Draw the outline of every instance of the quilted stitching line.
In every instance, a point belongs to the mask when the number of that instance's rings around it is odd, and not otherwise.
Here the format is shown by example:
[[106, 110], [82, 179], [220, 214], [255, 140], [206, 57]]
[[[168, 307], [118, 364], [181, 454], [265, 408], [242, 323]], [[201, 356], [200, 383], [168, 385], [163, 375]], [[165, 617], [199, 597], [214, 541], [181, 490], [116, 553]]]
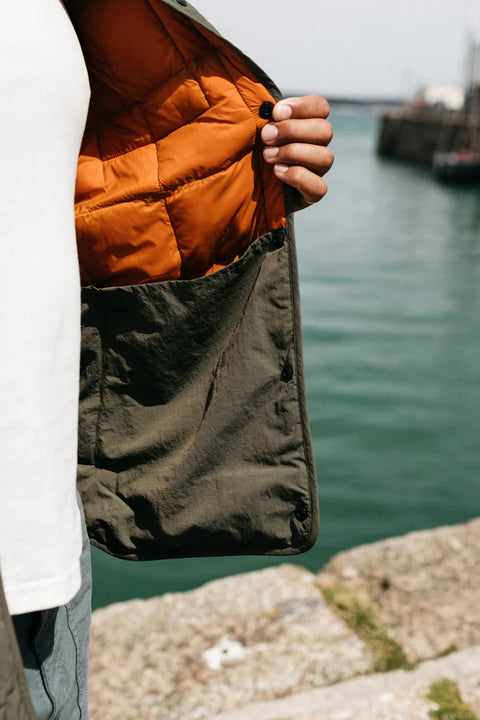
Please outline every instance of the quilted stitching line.
[[173, 186], [165, 187], [157, 192], [140, 193], [135, 195], [116, 198], [110, 202], [106, 202], [100, 205], [86, 207], [80, 212], [76, 212], [76, 218], [80, 218], [89, 214], [126, 203], [140, 201], [153, 201], [167, 198], [172, 196], [176, 191], [184, 186], [207, 181], [213, 176], [227, 171], [236, 163], [241, 160], [252, 152], [252, 147], [248, 146], [229, 159], [227, 167], [218, 168], [218, 167], [211, 169], [208, 173], [201, 177], [180, 181]]
[[183, 277], [184, 267], [184, 259], [181, 250], [176, 231], [170, 213], [166, 199], [165, 198], [164, 204], [167, 215], [173, 234], [177, 247], [181, 262], [180, 277]]
[[[190, 71], [202, 90], [203, 89], [194, 74], [196, 69], [204, 60], [208, 60], [218, 56], [218, 51], [214, 51], [209, 53], [203, 54], [184, 62], [181, 66], [178, 71], [168, 76], [167, 79], [155, 84], [154, 89], [131, 104], [123, 106], [122, 110], [108, 111], [102, 110], [102, 115], [105, 119], [114, 120], [128, 117], [135, 108], [141, 104], [145, 104], [157, 93], [164, 88], [167, 84], [181, 75], [182, 73]], [[99, 78], [96, 80], [121, 94], [118, 90]], [[206, 97], [207, 102], [211, 107], [211, 104]]]
[[[154, 6], [151, 0], [148, 0], [148, 3], [152, 10], [156, 15], [161, 26], [163, 30], [169, 39], [185, 62], [185, 65], [189, 63], [182, 50], [181, 47], [167, 27], [163, 21], [157, 10]], [[192, 68], [192, 73], [208, 105], [211, 106], [211, 104], [209, 101], [193, 67]], [[198, 66], [198, 62], [194, 64]], [[188, 22], [192, 25], [191, 21]]]

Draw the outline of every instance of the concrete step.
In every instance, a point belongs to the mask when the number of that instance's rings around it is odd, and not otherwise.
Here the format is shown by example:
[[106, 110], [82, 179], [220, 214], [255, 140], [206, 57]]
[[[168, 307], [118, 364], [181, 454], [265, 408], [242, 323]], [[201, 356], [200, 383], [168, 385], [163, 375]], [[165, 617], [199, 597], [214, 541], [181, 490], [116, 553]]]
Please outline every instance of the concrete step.
[[[442, 658], [424, 662], [414, 671], [397, 671], [354, 678], [337, 684], [271, 702], [255, 703], [236, 711], [218, 714], [211, 720], [431, 720], [429, 712], [438, 708], [437, 704], [427, 698], [430, 689], [433, 684], [444, 679], [452, 680], [456, 683], [463, 701], [469, 705], [474, 713], [480, 717], [480, 646], [475, 646]], [[445, 717], [462, 719], [467, 716], [451, 714]]]

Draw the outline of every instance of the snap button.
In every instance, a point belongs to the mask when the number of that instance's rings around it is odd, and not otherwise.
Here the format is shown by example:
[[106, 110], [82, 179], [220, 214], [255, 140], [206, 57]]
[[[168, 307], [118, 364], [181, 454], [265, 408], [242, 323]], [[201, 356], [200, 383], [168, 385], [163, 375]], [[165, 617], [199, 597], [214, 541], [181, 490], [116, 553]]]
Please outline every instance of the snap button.
[[284, 232], [282, 231], [274, 231], [272, 234], [272, 240], [273, 244], [276, 248], [280, 248], [283, 246], [284, 242]]
[[263, 102], [259, 109], [259, 114], [262, 119], [269, 119], [272, 117], [273, 111], [274, 106], [273, 103], [266, 101], [267, 102]]
[[177, 3], [183, 6], [187, 6], [187, 0], [177, 0]]
[[286, 383], [291, 381], [293, 377], [294, 373], [291, 363], [287, 362], [284, 366], [281, 373], [281, 380]]
[[294, 516], [299, 522], [303, 522], [308, 518], [309, 514], [308, 509], [303, 503], [299, 503], [296, 508], [294, 512]]

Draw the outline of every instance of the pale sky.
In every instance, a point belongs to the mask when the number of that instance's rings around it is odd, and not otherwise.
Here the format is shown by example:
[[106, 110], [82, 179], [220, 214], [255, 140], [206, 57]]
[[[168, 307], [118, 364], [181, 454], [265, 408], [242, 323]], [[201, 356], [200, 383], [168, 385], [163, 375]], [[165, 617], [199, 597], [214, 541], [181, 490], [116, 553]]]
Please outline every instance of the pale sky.
[[385, 0], [245, 0], [192, 0], [193, 4], [227, 37], [261, 65], [283, 90], [314, 91], [329, 96], [395, 96], [411, 94], [418, 86], [426, 82], [463, 83], [466, 75], [467, 27], [476, 27], [479, 32], [480, 14], [480, 0], [398, 0], [392, 3]]

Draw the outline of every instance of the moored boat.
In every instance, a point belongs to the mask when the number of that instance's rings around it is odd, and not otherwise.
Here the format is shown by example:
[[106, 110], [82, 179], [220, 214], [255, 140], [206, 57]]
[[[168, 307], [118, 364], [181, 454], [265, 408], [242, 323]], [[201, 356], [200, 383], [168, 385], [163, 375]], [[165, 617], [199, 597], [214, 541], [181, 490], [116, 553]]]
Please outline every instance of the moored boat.
[[480, 183], [480, 152], [474, 152], [468, 149], [445, 152], [439, 152], [434, 155], [432, 166], [433, 173], [438, 180], [446, 183], [471, 184]]

